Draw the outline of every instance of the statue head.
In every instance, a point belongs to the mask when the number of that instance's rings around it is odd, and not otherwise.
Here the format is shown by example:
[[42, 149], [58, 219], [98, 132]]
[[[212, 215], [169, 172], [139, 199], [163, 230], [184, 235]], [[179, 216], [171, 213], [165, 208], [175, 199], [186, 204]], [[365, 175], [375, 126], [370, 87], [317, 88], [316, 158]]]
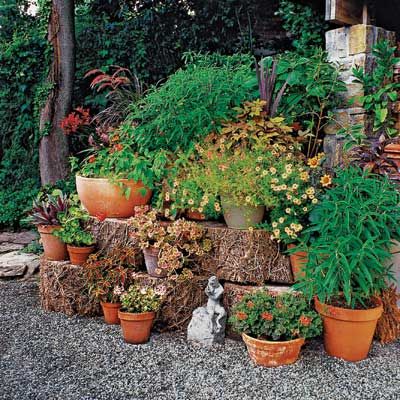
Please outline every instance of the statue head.
[[215, 276], [211, 276], [208, 281], [208, 284], [213, 287], [216, 288], [220, 285], [220, 284], [217, 277]]

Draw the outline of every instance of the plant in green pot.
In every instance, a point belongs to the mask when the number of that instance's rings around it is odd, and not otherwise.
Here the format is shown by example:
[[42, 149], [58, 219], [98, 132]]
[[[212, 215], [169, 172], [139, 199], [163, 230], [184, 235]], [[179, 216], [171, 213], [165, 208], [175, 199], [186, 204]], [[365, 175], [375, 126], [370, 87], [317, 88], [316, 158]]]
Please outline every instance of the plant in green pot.
[[55, 190], [51, 193], [39, 193], [38, 197], [34, 200], [32, 208], [29, 212], [26, 221], [36, 226], [40, 235], [44, 250], [44, 256], [48, 259], [54, 261], [61, 261], [67, 259], [68, 257], [66, 244], [56, 236], [54, 234], [57, 230], [61, 229], [61, 225], [60, 218], [61, 214], [67, 211], [68, 205], [67, 197], [60, 190]]
[[146, 343], [149, 339], [153, 323], [157, 312], [160, 306], [162, 297], [162, 293], [148, 287], [141, 287], [137, 285], [131, 285], [126, 292], [121, 295], [121, 308], [118, 313], [119, 318], [121, 322], [121, 326], [124, 339], [127, 343], [136, 344]]
[[315, 304], [324, 321], [324, 338], [325, 348], [328, 354], [350, 361], [359, 361], [367, 357], [372, 341], [377, 322], [383, 311], [380, 294], [388, 285], [391, 278], [390, 262], [392, 241], [400, 239], [400, 194], [386, 177], [377, 176], [353, 167], [339, 172], [333, 182], [334, 186], [328, 190], [320, 203], [313, 211], [311, 225], [305, 234], [308, 242], [308, 262], [296, 288], [304, 292], [309, 299], [315, 298]]
[[322, 322], [318, 314], [310, 308], [309, 304], [302, 295], [290, 293], [277, 294], [262, 290], [245, 295], [242, 299], [234, 308], [229, 321], [236, 332], [241, 333], [251, 358], [256, 364], [269, 367], [291, 364], [297, 361], [302, 346], [306, 339], [318, 336], [322, 333]]
[[69, 199], [70, 204], [68, 210], [60, 215], [61, 228], [53, 233], [65, 243], [67, 244], [67, 248], [70, 258], [71, 263], [75, 265], [83, 265], [89, 256], [95, 249], [95, 242], [93, 234], [88, 229], [85, 225], [88, 221], [90, 217], [86, 210], [82, 206], [79, 201], [78, 197], [75, 195]]

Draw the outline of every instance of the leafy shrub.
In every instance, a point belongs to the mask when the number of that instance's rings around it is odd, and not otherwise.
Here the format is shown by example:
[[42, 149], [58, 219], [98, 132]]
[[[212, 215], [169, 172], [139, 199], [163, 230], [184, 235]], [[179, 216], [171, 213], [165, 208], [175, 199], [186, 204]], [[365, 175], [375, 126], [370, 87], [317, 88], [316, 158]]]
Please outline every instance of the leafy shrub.
[[131, 285], [126, 292], [121, 295], [121, 311], [125, 312], [134, 313], [153, 312], [158, 310], [161, 304], [161, 296], [159, 292], [148, 287], [141, 287], [137, 285]]

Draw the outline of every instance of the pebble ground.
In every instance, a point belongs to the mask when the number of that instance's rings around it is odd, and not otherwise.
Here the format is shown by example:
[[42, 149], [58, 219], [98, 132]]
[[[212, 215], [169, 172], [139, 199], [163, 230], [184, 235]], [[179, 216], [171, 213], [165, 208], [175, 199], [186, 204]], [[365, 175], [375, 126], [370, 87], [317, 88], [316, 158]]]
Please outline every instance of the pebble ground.
[[148, 344], [137, 346], [125, 344], [118, 326], [109, 326], [103, 323], [101, 318], [68, 317], [62, 314], [43, 312], [39, 305], [37, 282], [3, 281], [0, 285], [0, 400], [34, 400], [117, 400], [121, 399], [140, 400], [267, 400], [271, 399], [320, 400], [369, 400], [400, 399], [400, 342], [385, 346], [375, 343], [368, 360], [357, 363], [348, 363], [325, 355], [321, 340], [312, 341], [303, 348], [300, 360], [295, 365], [270, 369], [254, 366], [250, 361], [243, 343], [227, 340], [225, 345], [210, 349], [188, 344], [182, 334], [153, 334]]

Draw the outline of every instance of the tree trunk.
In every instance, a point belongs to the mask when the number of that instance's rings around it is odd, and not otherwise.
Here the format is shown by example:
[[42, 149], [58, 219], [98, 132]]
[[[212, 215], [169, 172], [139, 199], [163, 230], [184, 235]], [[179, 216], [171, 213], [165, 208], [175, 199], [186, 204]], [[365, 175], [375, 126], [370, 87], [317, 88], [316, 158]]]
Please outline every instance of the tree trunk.
[[40, 172], [42, 185], [53, 184], [58, 180], [66, 178], [68, 174], [68, 141], [60, 126], [61, 121], [71, 110], [75, 71], [75, 35], [74, 12], [74, 0], [53, 0], [48, 29], [48, 39], [53, 49], [53, 58], [48, 77], [51, 88], [45, 105], [41, 111], [40, 120], [40, 130], [43, 135], [40, 142], [39, 151]]

